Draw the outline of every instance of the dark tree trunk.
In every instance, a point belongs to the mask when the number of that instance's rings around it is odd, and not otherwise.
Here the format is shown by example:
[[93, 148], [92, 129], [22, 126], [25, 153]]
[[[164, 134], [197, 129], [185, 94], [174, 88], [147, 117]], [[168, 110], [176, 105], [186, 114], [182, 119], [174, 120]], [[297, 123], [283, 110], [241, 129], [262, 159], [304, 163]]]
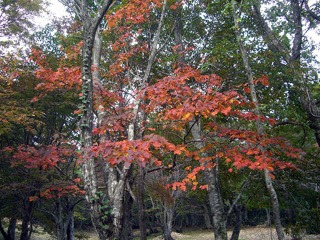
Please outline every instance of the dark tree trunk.
[[13, 218], [10, 218], [9, 225], [7, 231], [7, 233], [5, 230], [2, 225], [2, 223], [0, 220], [0, 231], [4, 239], [5, 240], [15, 240], [15, 235], [16, 225], [17, 219], [15, 217], [11, 217]]
[[71, 212], [70, 217], [67, 228], [67, 240], [74, 240], [74, 219], [73, 210], [72, 213]]
[[237, 205], [234, 208], [234, 212], [236, 217], [235, 219], [235, 223], [232, 234], [230, 240], [238, 240], [239, 238], [240, 233], [241, 229], [242, 222], [241, 207]]
[[146, 224], [145, 218], [144, 201], [143, 195], [144, 191], [144, 168], [143, 170], [142, 166], [138, 166], [138, 192], [137, 196], [138, 214], [139, 222], [140, 234], [140, 238], [141, 240], [145, 240], [147, 239]]
[[[74, 238], [74, 218], [73, 213], [74, 213], [73, 209], [74, 207], [70, 202], [69, 198], [67, 197], [63, 199], [61, 198], [56, 199], [55, 203], [56, 207], [56, 214], [54, 218], [56, 226], [56, 236], [57, 240], [73, 240]], [[61, 200], [65, 200], [65, 208], [63, 205]]]
[[124, 201], [124, 205], [125, 209], [124, 210], [123, 223], [123, 227], [120, 240], [131, 240], [133, 239], [132, 224], [132, 210], [133, 200], [129, 192], [127, 191], [125, 192]]
[[29, 240], [32, 232], [32, 229], [31, 224], [33, 207], [34, 203], [29, 201], [27, 198], [24, 202], [24, 209], [23, 213], [21, 231], [20, 240]]
[[204, 205], [202, 206], [204, 210], [203, 217], [204, 215], [205, 224], [207, 229], [213, 229], [213, 227], [211, 222], [211, 218], [210, 214], [211, 215], [206, 204], [202, 204]]
[[55, 199], [56, 215], [55, 219], [56, 229], [56, 236], [57, 240], [66, 240], [66, 237], [64, 229], [63, 215], [62, 210], [61, 200], [59, 197], [56, 201]]

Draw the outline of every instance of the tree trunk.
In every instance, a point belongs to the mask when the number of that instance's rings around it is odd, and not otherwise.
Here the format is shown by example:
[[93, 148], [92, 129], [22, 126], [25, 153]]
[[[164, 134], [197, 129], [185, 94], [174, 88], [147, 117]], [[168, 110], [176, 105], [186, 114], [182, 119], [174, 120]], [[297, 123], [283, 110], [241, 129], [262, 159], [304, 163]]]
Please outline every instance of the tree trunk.
[[15, 240], [15, 235], [16, 225], [17, 219], [15, 217], [11, 217], [9, 223], [9, 227], [8, 225], [7, 233], [5, 230], [2, 225], [1, 219], [0, 222], [0, 231], [4, 239], [5, 240]]
[[209, 211], [207, 206], [205, 205], [207, 204], [203, 204], [202, 206], [204, 210], [203, 217], [204, 215], [205, 224], [207, 229], [213, 229], [213, 227], [211, 223], [211, 219]]
[[74, 218], [73, 209], [71, 215], [70, 213], [70, 218], [68, 222], [67, 229], [67, 240], [74, 240]]
[[236, 221], [234, 226], [232, 234], [230, 240], [238, 240], [239, 238], [240, 233], [241, 229], [242, 220], [241, 211], [241, 207], [237, 205], [234, 207], [234, 211], [236, 216], [235, 221]]
[[171, 237], [172, 232], [172, 228], [173, 218], [174, 213], [173, 204], [169, 204], [165, 203], [164, 208], [164, 222], [163, 226], [164, 228], [163, 232], [164, 240], [174, 240], [172, 236]]
[[278, 239], [281, 240], [285, 239], [285, 235], [282, 226], [280, 214], [280, 209], [277, 194], [273, 186], [272, 180], [270, 176], [270, 172], [268, 170], [264, 170], [265, 180], [266, 186], [271, 199], [272, 205], [273, 214], [273, 218], [276, 229], [277, 235], [278, 235]]
[[204, 176], [208, 181], [208, 191], [209, 199], [211, 210], [213, 217], [213, 224], [214, 230], [215, 240], [227, 240], [227, 229], [226, 225], [227, 221], [226, 216], [224, 210], [224, 205], [222, 199], [221, 192], [218, 179], [218, 164], [214, 169], [210, 170], [208, 170]]
[[138, 166], [138, 189], [137, 197], [138, 213], [139, 222], [140, 234], [140, 238], [141, 240], [145, 240], [147, 239], [146, 224], [145, 218], [144, 201], [143, 195], [144, 191], [144, 168], [143, 170], [142, 166]]
[[92, 128], [93, 130], [93, 79], [91, 70], [94, 40], [98, 27], [113, 1], [109, 0], [104, 1], [96, 13], [96, 17], [92, 18], [89, 13], [89, 8], [87, 0], [82, 0], [80, 14], [83, 26], [83, 37], [82, 60], [82, 117], [80, 126], [81, 128], [81, 138], [82, 150], [84, 162], [82, 166], [82, 170], [84, 182], [84, 187], [86, 191], [86, 198], [89, 205], [92, 222], [99, 236], [99, 239], [108, 239], [106, 238], [114, 233], [105, 229], [103, 225], [103, 221], [100, 217], [99, 210], [99, 202], [97, 194], [97, 183], [94, 159], [90, 155], [89, 150], [93, 143]]
[[123, 225], [122, 234], [120, 239], [123, 240], [131, 240], [133, 239], [132, 226], [132, 210], [133, 200], [130, 193], [127, 191], [125, 191], [124, 200], [124, 205], [125, 209], [124, 210]]
[[29, 240], [32, 231], [31, 224], [32, 215], [33, 207], [33, 202], [30, 202], [27, 198], [24, 202], [24, 207], [21, 230], [20, 240]]
[[[224, 204], [222, 200], [222, 197], [219, 180], [219, 160], [217, 157], [216, 161], [216, 165], [213, 169], [209, 169], [204, 172], [204, 179], [208, 185], [208, 193], [210, 206], [213, 219], [213, 224], [215, 239], [218, 240], [227, 240], [227, 220], [226, 215], [224, 211]], [[188, 124], [191, 128], [191, 133], [193, 138], [195, 147], [200, 150], [205, 147], [202, 141], [201, 127], [200, 123], [196, 118]]]
[[[248, 80], [252, 101], [255, 105], [255, 111], [256, 115], [260, 116], [261, 114], [259, 108], [259, 104], [255, 87], [253, 80], [253, 76], [251, 68], [249, 61], [248, 55], [244, 47], [241, 37], [240, 28], [238, 20], [238, 16], [237, 12], [236, 1], [233, 1], [233, 15], [235, 27], [235, 33], [242, 57]], [[271, 199], [273, 211], [273, 215], [276, 229], [279, 240], [284, 240], [284, 236], [285, 237], [281, 222], [279, 206], [277, 194], [274, 188], [272, 180], [270, 176], [270, 172], [266, 169], [264, 169], [264, 177], [267, 189]], [[261, 121], [258, 119], [256, 122], [257, 132], [262, 135], [264, 131]]]
[[56, 236], [57, 240], [65, 240], [66, 238], [65, 232], [64, 229], [63, 215], [62, 210], [61, 199], [59, 196], [57, 200], [55, 200], [56, 210], [56, 214], [57, 214], [55, 218], [56, 230]]

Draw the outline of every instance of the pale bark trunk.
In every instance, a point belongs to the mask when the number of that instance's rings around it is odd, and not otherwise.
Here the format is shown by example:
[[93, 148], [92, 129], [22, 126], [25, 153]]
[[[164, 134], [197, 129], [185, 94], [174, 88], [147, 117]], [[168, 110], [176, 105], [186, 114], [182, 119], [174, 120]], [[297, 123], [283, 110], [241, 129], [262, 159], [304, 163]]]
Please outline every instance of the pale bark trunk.
[[100, 218], [98, 201], [94, 201], [97, 197], [97, 185], [94, 159], [89, 154], [89, 149], [93, 143], [92, 129], [93, 127], [93, 79], [91, 70], [92, 64], [92, 59], [94, 40], [98, 27], [107, 11], [113, 2], [112, 0], [104, 1], [99, 9], [95, 18], [92, 18], [89, 13], [88, 3], [87, 0], [82, 0], [81, 3], [80, 15], [83, 26], [83, 38], [82, 61], [82, 117], [80, 126], [81, 128], [81, 139], [83, 156], [84, 162], [82, 166], [82, 170], [84, 182], [84, 187], [86, 191], [86, 198], [90, 208], [92, 222], [98, 234], [100, 239], [106, 239], [110, 233], [106, 232], [103, 227], [102, 222]]
[[106, 177], [105, 179], [107, 187], [109, 202], [111, 209], [112, 221], [111, 226], [110, 239], [121, 239], [123, 227], [124, 215], [124, 198], [126, 182], [129, 175], [130, 169], [125, 167], [121, 170], [116, 167], [112, 168], [106, 163], [105, 170]]
[[[100, 159], [101, 163], [99, 164], [105, 164], [104, 170], [106, 178], [105, 179], [105, 183], [107, 187], [109, 202], [112, 212], [111, 222], [106, 221], [102, 222], [109, 225], [108, 231], [105, 233], [105, 237], [112, 239], [119, 239], [122, 234], [123, 225], [124, 209], [124, 204], [123, 200], [125, 188], [125, 183], [127, 178], [127, 174], [129, 169], [124, 168], [122, 171], [120, 168], [111, 168], [108, 163], [103, 163], [104, 159]], [[95, 35], [94, 46], [93, 50], [92, 63], [93, 67], [92, 76], [94, 86], [98, 88], [102, 88], [103, 84], [101, 82], [100, 65], [102, 45], [102, 37], [98, 29]], [[98, 115], [98, 125], [101, 126], [104, 124], [105, 112], [103, 108], [103, 103], [98, 99], [97, 99], [99, 107], [97, 111]], [[102, 142], [106, 140], [106, 135], [100, 136], [100, 141]], [[117, 169], [122, 173], [119, 174], [117, 173]]]
[[[255, 105], [255, 112], [259, 117], [261, 114], [259, 108], [259, 104], [254, 83], [253, 80], [253, 76], [251, 68], [249, 61], [248, 55], [244, 47], [243, 43], [241, 39], [240, 28], [238, 21], [238, 17], [236, 3], [237, 2], [233, 1], [233, 15], [235, 27], [235, 32], [238, 43], [242, 57], [247, 76], [251, 94], [252, 101]], [[264, 172], [264, 178], [268, 192], [270, 196], [272, 204], [274, 221], [278, 237], [279, 240], [284, 240], [285, 236], [281, 222], [279, 206], [277, 194], [274, 188], [272, 180], [270, 176], [269, 170], [265, 169]], [[256, 122], [257, 132], [263, 135], [264, 131], [261, 121], [258, 119]]]
[[227, 221], [226, 216], [224, 210], [224, 205], [222, 199], [221, 192], [218, 179], [218, 164], [215, 168], [210, 171], [209, 171], [205, 174], [205, 178], [209, 180], [208, 185], [209, 200], [212, 214], [213, 216], [213, 224], [214, 230], [215, 240], [227, 240], [227, 227], [226, 225]]
[[[224, 205], [221, 192], [219, 180], [219, 159], [216, 159], [216, 166], [212, 169], [206, 170], [204, 173], [204, 178], [207, 182], [208, 186], [208, 191], [210, 206], [213, 218], [213, 224], [215, 239], [218, 240], [227, 240], [227, 220], [226, 215], [224, 211]], [[191, 131], [193, 138], [195, 147], [200, 150], [205, 146], [202, 141], [202, 137], [201, 128], [200, 122], [195, 119], [189, 123], [189, 127], [192, 127]]]
[[173, 218], [174, 212], [173, 205], [165, 203], [164, 208], [164, 228], [163, 232], [164, 240], [173, 240], [175, 239], [171, 236], [172, 232], [172, 228]]

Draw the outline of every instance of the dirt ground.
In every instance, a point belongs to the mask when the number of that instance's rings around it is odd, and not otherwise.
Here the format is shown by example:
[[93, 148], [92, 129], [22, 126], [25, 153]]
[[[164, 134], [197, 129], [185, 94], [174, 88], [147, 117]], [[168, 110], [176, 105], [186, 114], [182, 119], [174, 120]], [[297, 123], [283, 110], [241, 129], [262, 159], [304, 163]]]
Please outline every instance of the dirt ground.
[[[272, 229], [264, 227], [251, 227], [242, 229], [240, 235], [239, 240], [277, 240], [275, 229]], [[213, 232], [210, 230], [198, 230], [200, 229], [194, 230], [189, 229], [182, 233], [176, 233], [175, 231], [172, 235], [174, 239], [179, 240], [214, 240]], [[76, 240], [98, 240], [97, 235], [93, 232], [82, 232], [80, 233], [76, 233]], [[33, 234], [31, 240], [54, 240], [54, 238], [47, 234], [43, 233], [44, 234]], [[320, 240], [320, 235], [306, 235], [302, 236], [302, 240]], [[149, 236], [147, 240], [160, 240], [163, 238], [160, 236]], [[287, 236], [286, 240], [291, 240], [290, 236]], [[231, 232], [228, 232], [228, 236], [231, 237]], [[137, 240], [140, 238], [134, 238]]]
[[[277, 240], [276, 233], [275, 229], [273, 229], [262, 227], [252, 227], [250, 228], [245, 228], [241, 230], [239, 240]], [[172, 235], [174, 239], [189, 240], [213, 240], [214, 238], [212, 231], [208, 230], [194, 230], [192, 231], [187, 231], [183, 233], [173, 233]], [[303, 240], [320, 240], [320, 235], [314, 236], [316, 235], [310, 235], [308, 236], [303, 236]], [[156, 237], [150, 238], [150, 240], [159, 240], [163, 239], [160, 236]], [[232, 236], [231, 235], [231, 231], [228, 232], [228, 237]], [[290, 240], [292, 239], [288, 236], [287, 236], [286, 240]]]
[[[245, 228], [241, 230], [239, 240], [277, 240], [276, 233], [275, 229], [272, 229], [264, 227], [251, 227], [249, 228]], [[174, 232], [172, 235], [174, 239], [179, 240], [214, 240], [214, 238], [212, 230], [193, 230], [189, 229], [182, 233], [178, 233]], [[77, 233], [75, 239], [80, 240], [80, 239], [85, 240], [99, 240], [95, 233], [91, 232], [83, 232]], [[320, 235], [304, 235], [302, 239], [305, 240], [320, 240]], [[47, 235], [45, 236], [35, 236], [31, 240], [49, 240], [54, 239]], [[160, 240], [163, 238], [160, 236], [149, 236], [147, 240]], [[286, 240], [292, 240], [288, 235]], [[231, 237], [231, 232], [228, 232], [228, 236]], [[140, 238], [134, 238], [138, 240]]]

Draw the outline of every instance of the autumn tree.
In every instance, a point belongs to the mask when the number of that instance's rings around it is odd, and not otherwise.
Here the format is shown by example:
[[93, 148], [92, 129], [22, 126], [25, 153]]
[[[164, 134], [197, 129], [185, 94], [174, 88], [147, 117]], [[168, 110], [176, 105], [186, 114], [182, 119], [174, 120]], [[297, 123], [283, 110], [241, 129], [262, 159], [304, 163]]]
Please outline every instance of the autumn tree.
[[[281, 121], [286, 116], [298, 116], [302, 119], [303, 110], [296, 111], [298, 99], [290, 91], [305, 90], [308, 85], [301, 84], [296, 90], [293, 83], [301, 82], [302, 64], [299, 60], [301, 45], [301, 25], [299, 14], [303, 6], [292, 0], [291, 8], [294, 18], [288, 34], [294, 33], [292, 53], [284, 47], [290, 41], [284, 37], [283, 44], [274, 37], [256, 3], [240, 3], [242, 14], [240, 18], [230, 2], [204, 1], [112, 1], [65, 1], [63, 3], [74, 13], [75, 27], [82, 27], [81, 33], [67, 37], [57, 34], [60, 44], [53, 46], [36, 45], [32, 52], [32, 67], [37, 78], [29, 77], [24, 87], [22, 74], [14, 68], [15, 60], [3, 59], [3, 65], [0, 97], [6, 100], [6, 105], [2, 107], [0, 133], [7, 138], [2, 146], [9, 146], [6, 161], [15, 162], [16, 169], [24, 169], [38, 180], [39, 186], [32, 186], [37, 190], [27, 197], [29, 204], [39, 203], [48, 198], [56, 205], [56, 223], [63, 223], [62, 202], [72, 205], [72, 195], [81, 192], [83, 184], [92, 220], [100, 239], [132, 239], [131, 216], [132, 205], [136, 203], [141, 234], [140, 239], [146, 239], [145, 212], [145, 189], [149, 191], [149, 200], [153, 197], [159, 198], [163, 208], [162, 226], [165, 239], [171, 239], [175, 204], [184, 191], [207, 192], [213, 226], [216, 239], [227, 239], [227, 220], [233, 210], [239, 216], [238, 204], [246, 186], [255, 184], [251, 179], [262, 171], [267, 180], [269, 190], [274, 177], [285, 168], [294, 169], [290, 161], [299, 159], [303, 154], [289, 144], [288, 137], [294, 131], [286, 130], [289, 134], [282, 134], [279, 129], [293, 121]], [[58, 226], [57, 236], [63, 240], [72, 217], [66, 216], [64, 223]], [[304, 7], [312, 19], [317, 20], [315, 10], [306, 3]], [[83, 181], [72, 173], [80, 161]], [[241, 184], [231, 183], [226, 176], [238, 176]], [[237, 239], [240, 229], [238, 224], [231, 239]], [[61, 179], [54, 186], [47, 183], [49, 179]], [[316, 104], [311, 98], [300, 106]], [[81, 156], [74, 153], [81, 144]], [[80, 118], [78, 125], [81, 141], [75, 126]], [[53, 32], [52, 28], [46, 28], [44, 33]], [[18, 129], [23, 129], [24, 133], [14, 134]], [[10, 226], [14, 226], [16, 214], [13, 218]], [[50, 42], [52, 38], [39, 36]], [[75, 107], [79, 96], [80, 107]], [[1, 231], [8, 235], [13, 231]], [[276, 222], [279, 230], [280, 217]], [[262, 33], [264, 41], [258, 36]], [[279, 71], [274, 71], [275, 65]]]

